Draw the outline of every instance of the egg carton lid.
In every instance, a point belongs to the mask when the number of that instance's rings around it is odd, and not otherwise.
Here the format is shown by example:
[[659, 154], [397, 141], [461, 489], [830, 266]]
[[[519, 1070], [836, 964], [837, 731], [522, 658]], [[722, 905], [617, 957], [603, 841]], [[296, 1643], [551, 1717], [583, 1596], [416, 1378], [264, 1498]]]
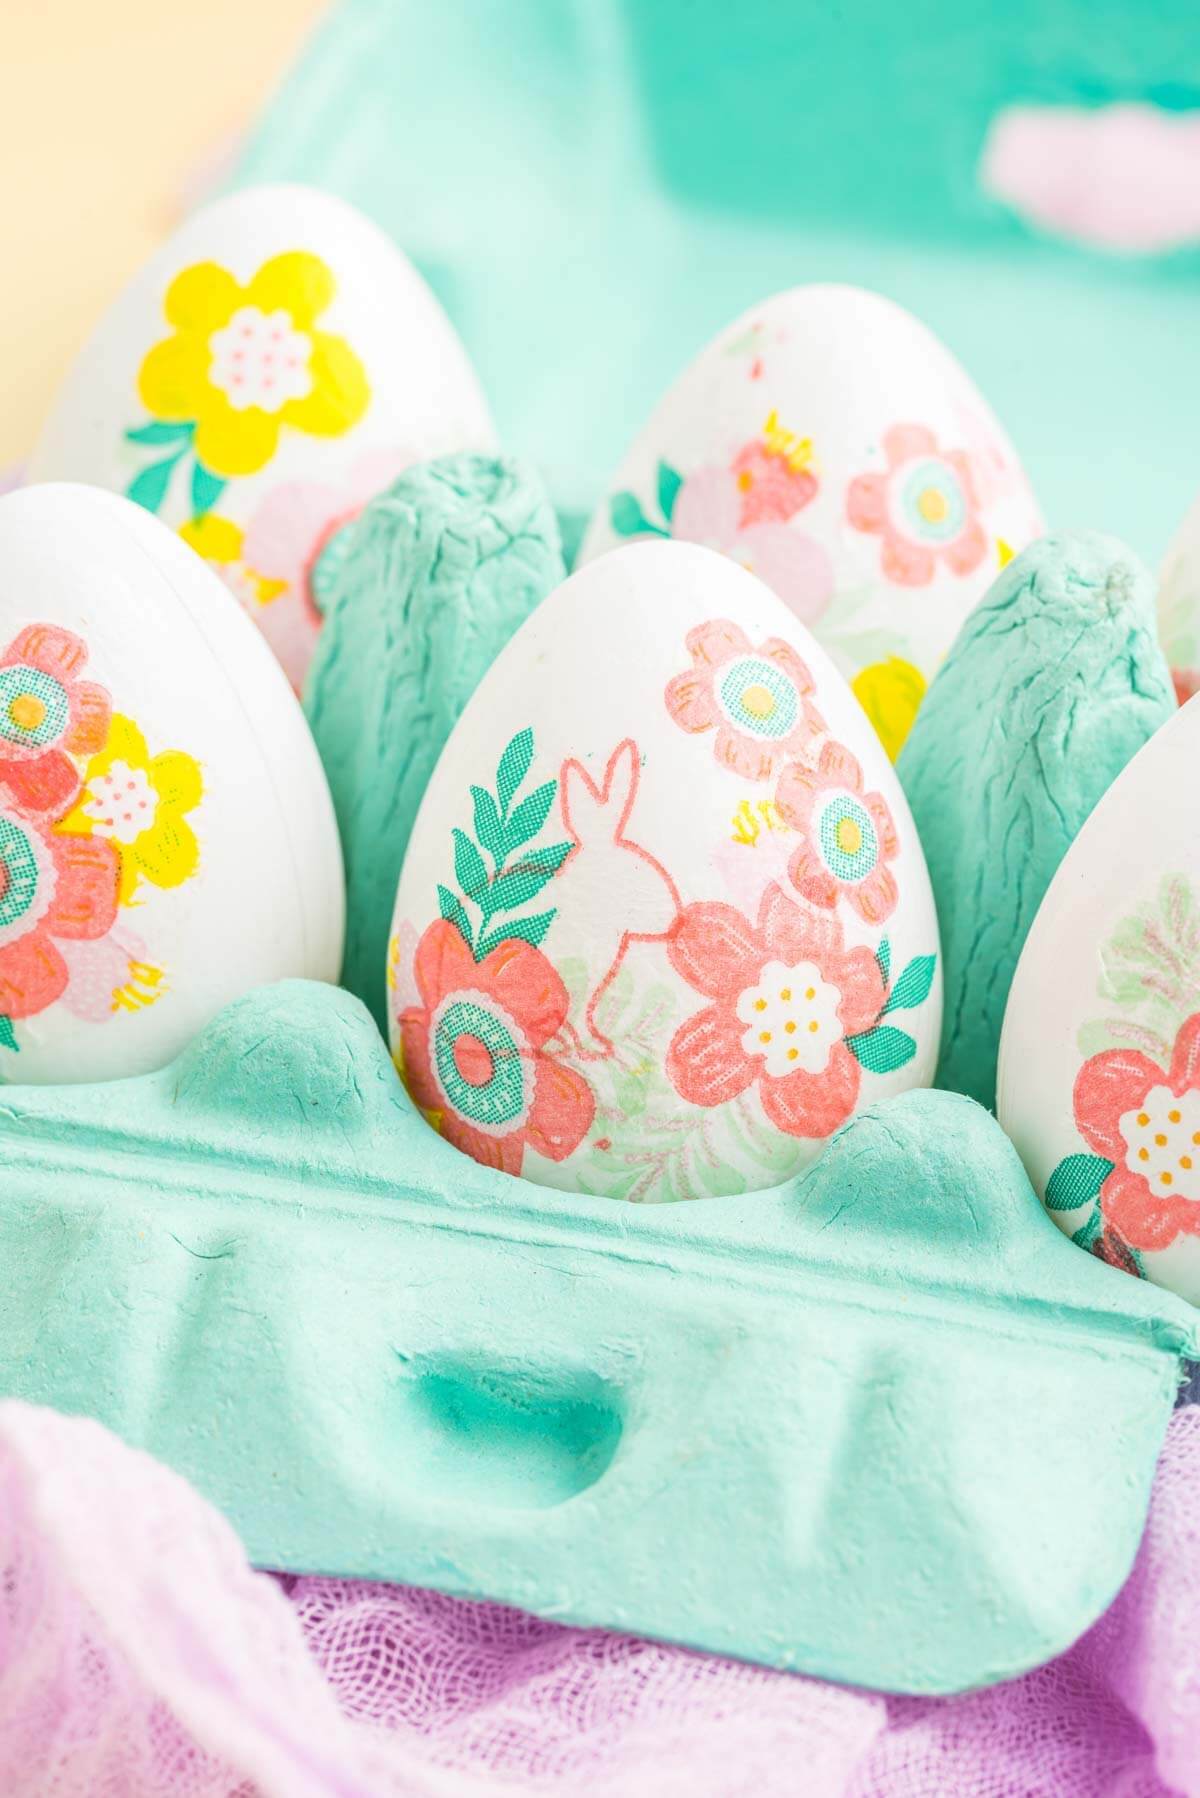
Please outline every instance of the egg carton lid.
[[374, 1024], [357, 1001], [333, 987], [289, 981], [236, 1001], [164, 1071], [104, 1086], [6, 1088], [0, 1106], [0, 1388], [19, 1398], [93, 1416], [178, 1469], [230, 1517], [259, 1565], [392, 1580], [503, 1600], [555, 1619], [637, 1631], [850, 1683], [917, 1694], [954, 1691], [1011, 1677], [1061, 1651], [1101, 1614], [1131, 1567], [1183, 1357], [1200, 1351], [1195, 1310], [1078, 1252], [1049, 1220], [994, 1118], [958, 1095], [913, 1091], [857, 1115], [812, 1168], [768, 1193], [647, 1208], [549, 1191], [477, 1166], [439, 1138], [409, 1104]]

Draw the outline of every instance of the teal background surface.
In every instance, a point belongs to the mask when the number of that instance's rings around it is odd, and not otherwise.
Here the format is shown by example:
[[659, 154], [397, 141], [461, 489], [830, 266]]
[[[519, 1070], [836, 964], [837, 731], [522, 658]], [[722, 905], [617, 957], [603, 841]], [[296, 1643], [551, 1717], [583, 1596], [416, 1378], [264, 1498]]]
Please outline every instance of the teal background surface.
[[1200, 249], [1156, 258], [1120, 258], [1039, 239], [978, 187], [976, 166], [989, 121], [1006, 104], [1099, 104], [1138, 98], [1175, 111], [1200, 107], [1200, 37], [1191, 0], [1015, 0], [1001, 8], [961, 8], [949, 0], [850, 0], [837, 8], [808, 0], [524, 0], [341, 0], [275, 98], [243, 156], [236, 180], [299, 179], [330, 187], [369, 211], [413, 257], [449, 309], [482, 373], [506, 448], [539, 464], [560, 510], [587, 513], [662, 389], [723, 324], [767, 294], [802, 282], [840, 280], [877, 288], [918, 313], [962, 359], [1012, 432], [1053, 527], [1115, 532], [1155, 565], [1200, 481], [1200, 441], [1193, 424], [1200, 383]]

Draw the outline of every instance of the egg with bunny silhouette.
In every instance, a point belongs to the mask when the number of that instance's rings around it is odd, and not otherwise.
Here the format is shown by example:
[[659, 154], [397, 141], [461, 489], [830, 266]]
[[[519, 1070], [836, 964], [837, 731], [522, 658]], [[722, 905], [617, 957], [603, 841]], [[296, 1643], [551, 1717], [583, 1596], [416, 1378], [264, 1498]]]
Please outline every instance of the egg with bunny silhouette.
[[390, 1039], [413, 1103], [449, 1142], [486, 1165], [553, 1187], [647, 1203], [769, 1188], [809, 1161], [860, 1106], [933, 1079], [940, 1028], [941, 986], [935, 907], [915, 827], [885, 752], [845, 681], [807, 631], [762, 582], [730, 560], [697, 545], [651, 542], [622, 547], [579, 570], [541, 604], [501, 653], [466, 708], [437, 765], [408, 845], [390, 934], [387, 972]]

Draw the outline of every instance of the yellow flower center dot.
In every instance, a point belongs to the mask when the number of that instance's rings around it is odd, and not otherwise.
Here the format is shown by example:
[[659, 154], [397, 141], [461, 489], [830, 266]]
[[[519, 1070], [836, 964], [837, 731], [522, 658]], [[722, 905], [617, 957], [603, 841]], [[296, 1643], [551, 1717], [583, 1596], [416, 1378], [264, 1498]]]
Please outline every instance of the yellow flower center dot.
[[857, 854], [862, 846], [863, 836], [861, 828], [855, 820], [847, 816], [842, 818], [837, 825], [835, 835], [838, 848], [843, 853], [852, 856]]
[[792, 1062], [798, 1058], [799, 1052], [795, 1047], [787, 1049], [787, 1059]]
[[813, 1020], [809, 1022], [808, 1028], [810, 1033], [817, 1033], [819, 1029], [819, 1024], [817, 1020]]
[[9, 707], [9, 717], [12, 723], [17, 729], [27, 732], [37, 731], [45, 721], [47, 710], [45, 703], [33, 693], [24, 693], [13, 699]]
[[1163, 1172], [1160, 1176], [1160, 1181], [1164, 1186], [1171, 1186], [1173, 1177], [1169, 1172]]
[[1167, 1136], [1163, 1133], [1156, 1133], [1154, 1139], [1155, 1144], [1160, 1147], [1165, 1146], [1167, 1142]]
[[790, 1001], [792, 997], [792, 988], [786, 987], [781, 990], [780, 995], [781, 1001], [786, 1002]]
[[917, 501], [917, 508], [923, 518], [931, 524], [938, 524], [944, 521], [948, 512], [948, 503], [944, 494], [937, 487], [930, 487], [923, 490]]
[[759, 998], [754, 1003], [754, 1009], [760, 1012], [766, 1009], [767, 1002], [764, 998]]
[[1145, 1161], [1149, 1159], [1149, 1151], [1144, 1146], [1138, 1150], [1138, 1156], [1139, 1160]]
[[737, 482], [739, 489], [743, 492], [748, 492], [753, 485], [753, 476], [749, 470], [742, 470], [737, 477]]
[[1137, 1121], [1140, 1126], [1145, 1127], [1149, 1122], [1149, 1115], [1144, 1112], [1138, 1113]]
[[769, 1031], [762, 1031], [759, 1038], [761, 1043], [768, 1044], [772, 1039], [772, 1033]]
[[1181, 1121], [1181, 1114], [1179, 1110], [1174, 1109], [1168, 1112], [1168, 1118], [1169, 1122], [1176, 1124]]
[[769, 718], [776, 708], [776, 700], [766, 685], [762, 683], [753, 683], [744, 690], [742, 697], [742, 704], [744, 709], [751, 717], [764, 720]]
[[1182, 1169], [1186, 1171], [1191, 1170], [1193, 1163], [1191, 1156], [1185, 1156], [1180, 1157], [1179, 1164]]
[[796, 1024], [794, 1020], [788, 1020], [785, 1026], [785, 1030], [787, 1034], [793, 1034], [796, 1029]]
[[805, 1000], [812, 1001], [815, 997], [815, 990], [811, 985], [805, 989]]

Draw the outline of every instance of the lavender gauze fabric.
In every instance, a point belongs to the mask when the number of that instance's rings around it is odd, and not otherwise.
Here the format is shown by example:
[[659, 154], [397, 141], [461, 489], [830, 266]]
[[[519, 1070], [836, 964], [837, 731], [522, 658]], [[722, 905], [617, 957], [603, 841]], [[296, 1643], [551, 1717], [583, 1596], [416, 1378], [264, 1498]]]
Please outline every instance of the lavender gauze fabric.
[[562, 1627], [500, 1607], [366, 1583], [253, 1573], [230, 1526], [181, 1479], [91, 1422], [11, 1402], [0, 1404], [0, 1783], [6, 1798], [384, 1798], [491, 1793], [585, 1793], [648, 1798], [1148, 1798], [1200, 1793], [1200, 1432], [1200, 1408], [1175, 1413], [1158, 1475], [1146, 1537], [1130, 1580], [1104, 1618], [1065, 1656], [1016, 1682], [956, 1699], [898, 1701], [605, 1632]]

